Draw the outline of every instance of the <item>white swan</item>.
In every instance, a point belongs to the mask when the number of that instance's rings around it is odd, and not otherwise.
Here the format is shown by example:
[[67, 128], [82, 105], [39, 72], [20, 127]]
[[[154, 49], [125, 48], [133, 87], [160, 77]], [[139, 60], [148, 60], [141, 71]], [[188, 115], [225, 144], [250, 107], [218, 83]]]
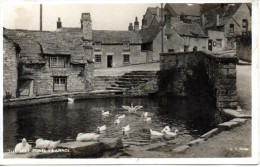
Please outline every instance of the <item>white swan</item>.
[[141, 115], [145, 118], [149, 117], [148, 116], [148, 112], [145, 112]]
[[123, 105], [122, 107], [127, 110], [129, 111], [127, 112], [135, 112], [139, 109], [143, 108], [143, 106], [138, 105], [134, 107], [133, 104], [134, 103], [131, 103], [131, 107], [129, 106], [125, 106]]
[[53, 149], [57, 148], [60, 143], [60, 140], [56, 141], [57, 142], [49, 140], [43, 140], [42, 138], [38, 138], [40, 139], [37, 139], [35, 143], [36, 143], [36, 144], [35, 148], [44, 149]]
[[74, 102], [74, 98], [68, 98], [68, 102]]
[[171, 130], [169, 126], [165, 126], [163, 130], [160, 132], [162, 133], [166, 131], [169, 131], [170, 133]]
[[165, 134], [172, 137], [176, 137], [178, 134], [179, 133], [177, 129], [176, 128], [174, 132], [168, 131], [164, 131]]
[[149, 118], [144, 118], [144, 121], [147, 122], [151, 121], [151, 117], [147, 117]]
[[125, 131], [126, 132], [130, 131], [130, 126], [128, 125], [124, 127], [122, 127], [123, 135]]
[[32, 150], [32, 146], [29, 144], [27, 142], [25, 138], [23, 138], [21, 143], [18, 143], [15, 147], [14, 151], [16, 152], [14, 153], [26, 153], [31, 151]]
[[60, 140], [59, 140], [55, 142], [53, 141], [51, 141], [51, 142], [47, 148], [50, 149], [56, 149], [60, 143]]
[[151, 135], [158, 136], [163, 136], [164, 134], [157, 131], [153, 131], [151, 128], [150, 131]]
[[115, 124], [119, 124], [120, 122], [121, 121], [117, 118], [114, 122]]
[[76, 141], [88, 141], [97, 140], [97, 139], [99, 136], [99, 134], [93, 133], [79, 133], [77, 136]]
[[124, 114], [120, 116], [117, 115], [118, 120], [119, 119], [121, 119], [125, 118], [125, 114]]
[[102, 125], [104, 126], [98, 126], [97, 128], [97, 132], [100, 133], [101, 133], [101, 132], [106, 130], [106, 125]]
[[102, 115], [105, 116], [107, 116], [111, 113], [108, 111], [105, 112], [103, 109], [102, 111]]

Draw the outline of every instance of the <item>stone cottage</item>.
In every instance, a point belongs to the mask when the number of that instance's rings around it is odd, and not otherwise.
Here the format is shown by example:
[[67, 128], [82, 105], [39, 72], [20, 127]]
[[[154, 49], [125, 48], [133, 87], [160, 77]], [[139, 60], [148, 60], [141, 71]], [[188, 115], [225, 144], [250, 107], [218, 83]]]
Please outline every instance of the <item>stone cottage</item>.
[[[52, 94], [66, 92], [77, 92], [92, 90], [93, 74], [92, 47], [92, 27], [89, 13], [83, 13], [81, 20], [81, 33], [79, 34], [73, 32], [69, 33], [61, 31], [40, 31], [14, 30], [4, 29], [4, 36], [21, 48], [15, 51], [19, 58], [18, 67], [18, 95], [23, 96], [32, 96]], [[58, 20], [57, 27], [62, 26]], [[4, 46], [4, 51], [8, 50], [8, 47]], [[4, 82], [8, 82], [8, 80], [4, 80]], [[10, 71], [3, 71], [6, 72]]]
[[236, 40], [237, 38], [238, 37], [246, 35], [251, 32], [251, 8], [250, 4], [247, 4], [243, 3], [241, 4], [229, 4], [223, 7], [218, 10], [216, 10], [214, 16], [211, 16], [212, 19], [207, 21], [207, 17], [211, 17], [209, 15], [205, 14], [206, 19], [206, 23], [204, 27], [207, 32], [209, 37], [208, 42], [208, 48], [206, 48], [210, 51], [218, 51], [229, 50], [234, 49]]
[[148, 62], [159, 61], [159, 53], [164, 52], [164, 53], [171, 52], [176, 52], [199, 51], [205, 51], [207, 43], [207, 37], [208, 37], [202, 28], [199, 23], [193, 22], [186, 22], [182, 21], [179, 17], [173, 17], [165, 23], [163, 29], [163, 51], [161, 50], [162, 46], [162, 37], [160, 25], [156, 26], [153, 26], [140, 30], [140, 34], [142, 39], [142, 51], [145, 51], [147, 54], [147, 58]]
[[4, 99], [12, 98], [17, 96], [18, 78], [18, 56], [20, 56], [16, 53], [18, 53], [20, 49], [18, 45], [17, 45], [6, 37], [5, 35], [3, 38], [3, 49], [4, 47], [3, 56], [3, 91], [4, 89], [3, 93]]

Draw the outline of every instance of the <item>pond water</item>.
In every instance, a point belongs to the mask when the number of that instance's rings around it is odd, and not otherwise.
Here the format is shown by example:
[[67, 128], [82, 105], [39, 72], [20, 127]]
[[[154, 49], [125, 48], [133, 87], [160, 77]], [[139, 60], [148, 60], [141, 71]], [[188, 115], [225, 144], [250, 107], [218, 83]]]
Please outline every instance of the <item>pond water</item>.
[[[158, 139], [154, 139], [150, 137], [149, 129], [160, 131], [167, 125], [172, 129], [177, 129], [180, 131], [180, 135], [195, 138], [209, 130], [215, 126], [214, 115], [209, 107], [202, 105], [197, 101], [184, 99], [170, 98], [97, 98], [95, 99], [77, 100], [72, 104], [65, 102], [38, 105], [15, 108], [5, 109], [3, 113], [4, 129], [4, 151], [8, 151], [14, 149], [15, 145], [20, 142], [22, 138], [26, 138], [28, 142], [34, 146], [36, 139], [41, 138], [51, 140], [61, 140], [61, 142], [71, 141], [75, 141], [78, 133], [96, 132], [98, 126], [107, 125], [107, 130], [100, 137], [121, 137], [123, 141], [128, 143], [135, 142], [156, 142]], [[141, 105], [144, 107], [135, 113], [130, 113], [126, 110], [122, 108], [122, 105], [129, 105], [132, 103], [135, 105]], [[117, 114], [125, 114], [126, 116], [119, 125], [114, 125], [115, 118]], [[149, 115], [153, 120], [147, 124], [141, 116], [143, 112], [149, 112]], [[121, 127], [130, 124], [130, 131], [128, 135], [123, 135]], [[108, 116], [102, 116], [101, 110], [109, 110], [111, 114]], [[167, 139], [159, 139], [163, 141]]]

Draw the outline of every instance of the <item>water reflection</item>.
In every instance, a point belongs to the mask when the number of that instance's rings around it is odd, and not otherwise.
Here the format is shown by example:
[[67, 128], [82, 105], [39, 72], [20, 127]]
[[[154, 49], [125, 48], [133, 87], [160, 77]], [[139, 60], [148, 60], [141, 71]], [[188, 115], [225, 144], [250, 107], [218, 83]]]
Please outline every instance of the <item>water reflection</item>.
[[[107, 127], [106, 132], [101, 134], [102, 137], [120, 137], [131, 142], [138, 141], [162, 140], [164, 139], [153, 139], [150, 135], [149, 128], [160, 132], [165, 126], [169, 125], [173, 129], [178, 129], [182, 135], [190, 135], [195, 137], [210, 129], [213, 124], [213, 118], [209, 111], [209, 107], [198, 104], [196, 101], [190, 101], [186, 99], [166, 98], [109, 98], [104, 99], [91, 99], [75, 101], [74, 103], [69, 103], [65, 102], [23, 107], [4, 110], [4, 151], [8, 151], [8, 149], [13, 149], [16, 143], [20, 142], [21, 138], [26, 138], [31, 144], [38, 138], [40, 138], [52, 140], [71, 141], [76, 139], [78, 133], [98, 132], [96, 127], [106, 125]], [[143, 108], [135, 113], [129, 113], [120, 106], [125, 105], [129, 105], [132, 103], [135, 105], [142, 105]], [[142, 116], [142, 112], [149, 112], [149, 117], [151, 117], [153, 121], [145, 122]], [[120, 124], [115, 125], [116, 115], [121, 115], [125, 113], [125, 118], [120, 119]], [[129, 124], [131, 128], [130, 131], [123, 135], [122, 130], [122, 126], [125, 126]], [[110, 115], [106, 117], [101, 115], [101, 110], [110, 111]]]

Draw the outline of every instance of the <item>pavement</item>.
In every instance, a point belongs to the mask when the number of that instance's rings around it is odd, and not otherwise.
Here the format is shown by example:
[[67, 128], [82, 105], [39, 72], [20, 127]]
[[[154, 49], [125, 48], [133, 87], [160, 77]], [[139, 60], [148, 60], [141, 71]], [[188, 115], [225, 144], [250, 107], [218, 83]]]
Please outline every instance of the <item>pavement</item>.
[[152, 63], [150, 64], [141, 64], [128, 66], [120, 67], [107, 68], [97, 69], [94, 70], [94, 76], [121, 76], [128, 72], [135, 71], [157, 71], [161, 68], [160, 67], [159, 63]]

